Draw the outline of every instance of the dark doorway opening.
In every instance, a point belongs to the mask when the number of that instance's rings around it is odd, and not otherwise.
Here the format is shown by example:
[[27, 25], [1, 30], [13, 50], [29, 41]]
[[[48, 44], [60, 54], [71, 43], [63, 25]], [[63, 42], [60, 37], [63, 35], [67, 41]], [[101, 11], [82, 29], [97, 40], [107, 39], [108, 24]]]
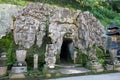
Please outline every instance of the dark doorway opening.
[[72, 58], [73, 56], [74, 58], [74, 49], [73, 40], [69, 38], [65, 38], [64, 40], [63, 38], [63, 42], [61, 47], [60, 60], [61, 63], [73, 63]]

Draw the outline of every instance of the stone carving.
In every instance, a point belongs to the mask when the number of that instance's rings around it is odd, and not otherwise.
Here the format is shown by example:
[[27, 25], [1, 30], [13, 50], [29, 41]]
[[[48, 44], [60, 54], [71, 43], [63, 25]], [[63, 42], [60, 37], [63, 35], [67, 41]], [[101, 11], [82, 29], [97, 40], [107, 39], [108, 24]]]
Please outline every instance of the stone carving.
[[[43, 38], [46, 34], [46, 31], [49, 31], [47, 35], [50, 39], [51, 37], [51, 44], [47, 44], [46, 48], [45, 59], [46, 63], [50, 68], [54, 68], [55, 67], [56, 57], [57, 54], [60, 54], [61, 48], [63, 41], [64, 38], [68, 38], [72, 39], [74, 44], [75, 48], [79, 49], [85, 54], [87, 54], [87, 51], [89, 55], [91, 58], [89, 59], [98, 61], [96, 56], [96, 52], [93, 48], [94, 45], [99, 46], [103, 46], [104, 48], [105, 38], [103, 35], [104, 35], [105, 31], [103, 27], [97, 19], [91, 14], [87, 11], [86, 12], [82, 12], [78, 10], [72, 10], [65, 8], [58, 7], [52, 6], [45, 4], [38, 3], [36, 4], [30, 4], [26, 7], [19, 13], [15, 17], [16, 21], [15, 19], [14, 26], [15, 26], [14, 31], [14, 37], [16, 44], [24, 46], [26, 48], [30, 48], [34, 43], [35, 45], [35, 40], [37, 41], [36, 43], [40, 48], [42, 43]], [[89, 48], [89, 51], [86, 50]]]
[[6, 75], [7, 71], [7, 59], [6, 55], [7, 53], [6, 52], [2, 52], [1, 54], [0, 61], [0, 76]]
[[38, 54], [34, 54], [34, 69], [38, 69]]
[[[120, 46], [119, 48], [120, 44], [120, 37], [119, 39], [120, 35], [120, 31], [119, 27], [114, 24], [110, 25], [107, 29], [107, 34], [111, 40], [109, 40], [110, 42], [106, 45], [108, 45], [108, 49], [110, 53], [111, 58], [111, 62], [114, 68], [112, 69], [119, 71], [120, 71], [120, 60], [119, 59], [120, 55], [119, 57], [120, 53], [119, 55]], [[109, 64], [108, 64], [109, 66], [111, 65]]]
[[[104, 36], [103, 36], [105, 33], [105, 31], [103, 27], [100, 23], [93, 15], [88, 12], [83, 12], [85, 13], [80, 13], [77, 19], [78, 23], [77, 24], [79, 28], [78, 33], [78, 39], [79, 37], [78, 42], [78, 48], [81, 49], [83, 50], [81, 51], [85, 51], [88, 47], [91, 48], [95, 45], [99, 46], [103, 46], [105, 42], [106, 41], [102, 41], [104, 40]], [[85, 53], [87, 52], [83, 52]], [[85, 44], [82, 44], [83, 43]]]
[[16, 50], [16, 54], [17, 60], [18, 62], [22, 62], [23, 61], [24, 62], [26, 58], [26, 52], [28, 51], [24, 50]]
[[21, 9], [23, 8], [21, 7], [19, 7], [15, 5], [7, 4], [0, 4], [0, 39], [7, 34], [5, 33], [10, 31], [10, 29], [13, 29], [13, 18], [14, 14], [15, 14]]
[[15, 19], [16, 19], [14, 23], [15, 23], [14, 26], [15, 26], [14, 31], [14, 39], [17, 45], [18, 44], [24, 46], [26, 48], [30, 48], [35, 42], [35, 40], [37, 40], [36, 44], [40, 47], [41, 46], [43, 37], [45, 36], [46, 26], [47, 17], [46, 16], [50, 14], [51, 10], [51, 8], [46, 6], [49, 6], [47, 5], [42, 6], [44, 5], [42, 4], [32, 4], [30, 5], [29, 5], [20, 12], [22, 13], [18, 13], [15, 17]]
[[[45, 58], [46, 56], [45, 61], [46, 61], [48, 66], [50, 67], [48, 68], [55, 68], [55, 64], [56, 60], [55, 56], [57, 53], [56, 49], [53, 48], [55, 48], [53, 44], [48, 44], [46, 48]], [[57, 47], [56, 46], [56, 48], [57, 48]]]
[[25, 74], [27, 71], [27, 65], [25, 61], [26, 57], [26, 55], [27, 51], [25, 50], [16, 50], [16, 54], [17, 60], [15, 64], [13, 64], [13, 65], [10, 75], [9, 73], [9, 78], [25, 78]]

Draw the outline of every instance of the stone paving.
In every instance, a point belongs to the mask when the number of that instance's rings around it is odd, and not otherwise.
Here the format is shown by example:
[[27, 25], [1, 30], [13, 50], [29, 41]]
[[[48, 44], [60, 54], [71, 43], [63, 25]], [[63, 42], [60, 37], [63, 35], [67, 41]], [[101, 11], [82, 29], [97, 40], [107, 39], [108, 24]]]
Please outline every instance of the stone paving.
[[77, 65], [71, 64], [61, 64], [59, 65], [55, 65], [60, 69], [58, 69], [60, 73], [65, 74], [74, 74], [85, 73], [89, 73], [91, 71], [83, 67], [79, 67], [82, 65], [76, 64]]
[[74, 74], [83, 73], [87, 73], [91, 71], [85, 68], [81, 67], [79, 68], [69, 68], [65, 69], [67, 68], [59, 69], [60, 73], [65, 74]]
[[49, 79], [52, 80], [120, 80], [120, 73], [111, 73], [107, 74], [93, 75], [81, 76], [69, 77], [63, 78], [53, 79]]

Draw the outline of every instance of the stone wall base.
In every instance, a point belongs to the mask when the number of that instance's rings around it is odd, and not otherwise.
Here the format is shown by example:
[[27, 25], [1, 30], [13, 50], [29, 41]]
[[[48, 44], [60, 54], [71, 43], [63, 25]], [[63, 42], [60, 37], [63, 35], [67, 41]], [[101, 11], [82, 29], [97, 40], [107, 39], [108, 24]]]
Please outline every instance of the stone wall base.
[[120, 66], [114, 66], [114, 70], [119, 71], [120, 71]]
[[114, 66], [112, 65], [107, 64], [106, 66], [106, 70], [111, 71], [109, 70], [114, 70]]
[[3, 67], [0, 67], [0, 76], [2, 76], [6, 74], [7, 72], [7, 66]]
[[22, 74], [10, 74], [9, 77], [10, 79], [21, 78], [25, 78], [25, 74], [21, 73]]
[[46, 65], [44, 65], [44, 71], [43, 69], [44, 75], [46, 78], [56, 77], [60, 77], [61, 75], [61, 74], [58, 70], [57, 68], [51, 69]]
[[98, 62], [90, 62], [92, 61], [88, 62], [86, 67], [92, 71], [93, 72], [103, 72], [104, 70], [105, 69], [101, 66], [103, 65]]

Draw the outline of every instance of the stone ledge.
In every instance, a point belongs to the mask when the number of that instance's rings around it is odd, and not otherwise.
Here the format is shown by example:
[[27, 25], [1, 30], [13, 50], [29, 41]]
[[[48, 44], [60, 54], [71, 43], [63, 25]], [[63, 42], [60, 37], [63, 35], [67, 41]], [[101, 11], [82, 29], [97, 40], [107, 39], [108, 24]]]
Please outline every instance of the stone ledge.
[[23, 73], [19, 74], [10, 74], [9, 77], [10, 79], [21, 78], [25, 78], [25, 74], [21, 74]]

